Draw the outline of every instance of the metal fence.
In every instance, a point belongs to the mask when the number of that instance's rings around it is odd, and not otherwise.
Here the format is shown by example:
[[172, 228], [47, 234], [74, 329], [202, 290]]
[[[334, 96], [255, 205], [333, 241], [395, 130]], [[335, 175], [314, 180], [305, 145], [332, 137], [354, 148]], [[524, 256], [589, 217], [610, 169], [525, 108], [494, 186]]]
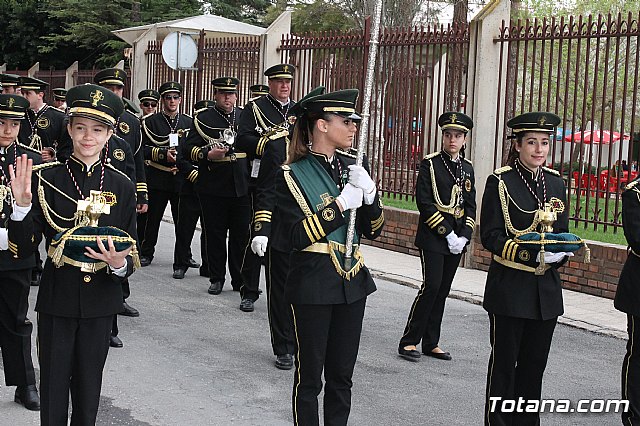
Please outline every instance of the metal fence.
[[[627, 15], [575, 17], [512, 21], [508, 26], [503, 22], [499, 37], [495, 41], [500, 44], [502, 65], [506, 62], [506, 73], [498, 76], [498, 86], [507, 88], [496, 99], [497, 113], [505, 120], [522, 112], [538, 110], [554, 112], [563, 118], [552, 144], [548, 165], [559, 171], [566, 180], [571, 218], [577, 223], [591, 224], [595, 227], [621, 226], [621, 210], [620, 189], [637, 175], [640, 143], [640, 124], [636, 116], [640, 109], [639, 88], [639, 27], [640, 13]], [[503, 121], [496, 122], [497, 134], [494, 147], [494, 165], [499, 166], [505, 159], [509, 144], [505, 138], [506, 128], [498, 129]]]
[[[464, 90], [466, 85], [469, 39], [468, 26], [449, 26], [386, 29], [381, 31], [378, 42], [378, 56], [370, 108], [369, 136], [366, 142], [366, 152], [372, 168], [372, 174], [381, 190], [394, 196], [412, 199], [420, 160], [426, 154], [440, 149], [440, 132], [436, 131], [438, 115], [447, 110], [465, 111]], [[281, 43], [281, 60], [296, 65], [298, 69], [293, 90], [294, 95], [299, 97], [318, 85], [325, 85], [328, 91], [350, 88], [363, 90], [370, 38], [370, 24], [368, 20], [362, 32], [308, 34], [284, 36]]]
[[249, 86], [263, 82], [260, 73], [260, 36], [251, 36], [231, 38], [204, 38], [204, 32], [201, 32], [198, 43], [198, 58], [195, 66], [196, 70], [176, 70], [169, 68], [162, 58], [162, 41], [150, 41], [146, 52], [148, 56], [147, 79], [147, 87], [156, 89], [163, 83], [169, 81], [177, 81], [183, 84], [184, 89], [182, 105], [182, 111], [190, 112], [197, 100], [213, 99], [213, 88], [210, 81], [216, 78], [228, 76], [238, 78], [240, 82], [238, 93], [238, 105], [244, 105], [250, 97]]

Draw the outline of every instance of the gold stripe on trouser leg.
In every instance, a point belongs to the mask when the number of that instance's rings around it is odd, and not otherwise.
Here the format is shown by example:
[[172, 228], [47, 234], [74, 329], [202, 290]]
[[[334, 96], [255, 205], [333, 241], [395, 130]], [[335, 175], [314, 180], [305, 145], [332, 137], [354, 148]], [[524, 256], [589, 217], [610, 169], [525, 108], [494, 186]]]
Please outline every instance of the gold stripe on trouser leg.
[[[489, 367], [489, 374], [486, 395], [487, 412], [486, 414], [487, 424], [490, 425], [490, 407], [489, 400], [491, 385], [491, 381], [495, 359], [495, 346], [496, 342], [495, 335], [495, 331], [496, 323], [494, 314], [490, 314], [494, 321], [490, 321], [490, 332], [491, 346], [492, 348], [490, 356], [491, 363]], [[491, 328], [491, 322], [494, 325]]]
[[402, 338], [404, 338], [409, 331], [409, 325], [413, 317], [418, 302], [426, 289], [427, 282], [426, 281], [426, 268], [424, 256], [424, 250], [419, 250], [421, 261], [422, 270], [423, 278], [423, 283], [412, 305]]
[[271, 259], [272, 255], [272, 251], [271, 246], [268, 246], [268, 275], [266, 278], [268, 279], [267, 292], [267, 308], [270, 336], [273, 349], [275, 342], [274, 336], [273, 334], [271, 306], [272, 301], [271, 290], [273, 286], [272, 281]]
[[296, 371], [297, 377], [297, 383], [294, 392], [294, 405], [293, 409], [294, 413], [294, 424], [299, 425], [297, 414], [297, 403], [298, 389], [300, 382], [301, 372], [300, 353], [300, 349], [298, 336], [297, 329], [297, 324], [295, 312], [293, 305], [294, 304], [290, 304], [293, 318], [294, 331], [296, 339], [296, 355], [297, 367]]
[[[623, 395], [623, 399], [629, 400], [628, 395], [628, 377], [630, 362], [632, 355], [633, 355], [634, 343], [635, 319], [633, 315], [630, 315], [631, 319], [631, 329], [630, 338], [631, 342], [630, 346], [630, 350], [626, 360], [627, 362], [625, 374], [624, 378]], [[629, 425], [632, 425], [631, 416], [628, 417]]]

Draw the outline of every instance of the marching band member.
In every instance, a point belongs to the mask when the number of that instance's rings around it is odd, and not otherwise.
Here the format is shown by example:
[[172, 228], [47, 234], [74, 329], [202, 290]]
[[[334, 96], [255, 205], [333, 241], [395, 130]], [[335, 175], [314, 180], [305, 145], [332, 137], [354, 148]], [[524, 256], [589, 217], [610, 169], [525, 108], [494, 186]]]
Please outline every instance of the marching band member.
[[[357, 166], [355, 157], [345, 152], [351, 147], [360, 117], [354, 110], [358, 91], [353, 89], [339, 91], [308, 98], [300, 107], [303, 111], [297, 119], [289, 149], [288, 160], [276, 177], [278, 215], [284, 234], [289, 236], [290, 258], [289, 271], [285, 287], [285, 297], [291, 305], [297, 349], [292, 401], [294, 424], [315, 425], [319, 423], [317, 398], [322, 388], [321, 378], [324, 372], [324, 412], [325, 424], [346, 425], [350, 411], [352, 376], [357, 356], [367, 296], [377, 289], [358, 249], [359, 237], [375, 238], [380, 234], [384, 221], [382, 206], [378, 197], [375, 184], [364, 167]], [[345, 265], [344, 256], [349, 215], [357, 208], [357, 223], [354, 238], [353, 264]]]
[[473, 232], [475, 225], [476, 202], [475, 179], [471, 162], [463, 157], [464, 148], [468, 131], [473, 127], [473, 120], [465, 114], [455, 112], [446, 112], [437, 119], [443, 133], [443, 147], [441, 151], [428, 155], [422, 160], [416, 186], [416, 202], [421, 214], [415, 242], [420, 251], [423, 275], [423, 283], [413, 303], [398, 350], [402, 357], [409, 360], [417, 360], [422, 356], [415, 346], [422, 340], [422, 353], [438, 359], [451, 360], [451, 355], [439, 347], [440, 330], [446, 301], [459, 263]]

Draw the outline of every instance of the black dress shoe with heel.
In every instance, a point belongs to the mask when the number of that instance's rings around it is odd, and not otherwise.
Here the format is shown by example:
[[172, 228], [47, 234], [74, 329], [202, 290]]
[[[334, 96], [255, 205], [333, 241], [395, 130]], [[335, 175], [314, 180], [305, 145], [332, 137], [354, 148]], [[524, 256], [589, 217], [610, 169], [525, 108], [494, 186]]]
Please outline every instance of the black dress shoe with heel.
[[187, 267], [192, 268], [200, 268], [201, 265], [192, 258], [190, 258], [187, 263]]
[[33, 385], [18, 386], [15, 392], [14, 401], [22, 405], [27, 409], [33, 411], [40, 411], [40, 399], [35, 384], [31, 384]]
[[285, 370], [289, 370], [293, 368], [293, 355], [289, 354], [284, 354], [280, 355], [276, 355], [276, 358], [275, 365], [278, 369]]
[[448, 352], [444, 352], [438, 353], [430, 351], [423, 353], [427, 356], [442, 360], [452, 360], [452, 355]]
[[253, 312], [254, 310], [254, 301], [250, 299], [247, 298], [243, 299], [242, 298], [239, 309], [244, 312]]
[[398, 350], [399, 355], [403, 358], [412, 361], [418, 361], [421, 357], [421, 356], [420, 352], [414, 349], [408, 350], [410, 349], [400, 348]]
[[147, 256], [140, 256], [140, 263], [141, 267], [145, 267], [150, 265], [152, 261], [153, 257]]
[[111, 335], [110, 338], [109, 346], [115, 348], [121, 348], [123, 347], [123, 343], [121, 339], [117, 336], [115, 336]]
[[223, 282], [221, 281], [215, 281], [210, 284], [208, 291], [208, 293], [214, 295], [218, 295], [221, 293], [223, 286]]
[[132, 307], [125, 302], [123, 302], [123, 310], [118, 314], [120, 315], [132, 317], [137, 317], [140, 315], [138, 310]]
[[175, 279], [183, 279], [185, 276], [185, 272], [186, 272], [184, 268], [178, 268], [174, 270], [173, 275], [172, 277]]

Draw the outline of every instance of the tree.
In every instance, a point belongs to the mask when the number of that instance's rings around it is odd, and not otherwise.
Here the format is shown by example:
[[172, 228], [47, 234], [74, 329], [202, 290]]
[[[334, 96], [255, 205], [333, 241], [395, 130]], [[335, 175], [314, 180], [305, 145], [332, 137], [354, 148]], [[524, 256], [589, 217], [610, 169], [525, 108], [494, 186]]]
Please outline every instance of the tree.
[[214, 15], [222, 16], [226, 18], [255, 25], [263, 25], [263, 19], [270, 4], [269, 0], [213, 0], [213, 1], [203, 1], [203, 10]]

